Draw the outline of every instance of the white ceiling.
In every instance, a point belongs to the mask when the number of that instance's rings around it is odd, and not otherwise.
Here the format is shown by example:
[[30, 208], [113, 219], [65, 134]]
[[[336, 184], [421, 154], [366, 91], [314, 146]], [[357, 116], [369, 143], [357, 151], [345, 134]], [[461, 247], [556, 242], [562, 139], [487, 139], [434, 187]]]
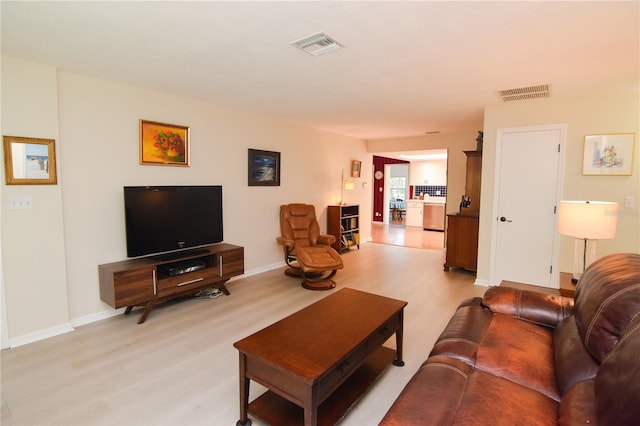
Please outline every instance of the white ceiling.
[[[482, 130], [484, 106], [500, 103], [495, 91], [550, 83], [552, 97], [570, 97], [582, 94], [621, 91], [638, 93], [639, 69], [639, 1], [620, 2], [435, 2], [407, 1], [222, 2], [218, 1], [177, 2], [35, 2], [2, 0], [1, 5], [2, 54], [51, 65], [70, 71], [212, 102], [219, 105], [256, 111], [324, 130], [364, 139], [373, 139], [419, 135], [429, 131], [452, 132]], [[289, 45], [294, 41], [322, 30], [347, 47], [315, 58]]]

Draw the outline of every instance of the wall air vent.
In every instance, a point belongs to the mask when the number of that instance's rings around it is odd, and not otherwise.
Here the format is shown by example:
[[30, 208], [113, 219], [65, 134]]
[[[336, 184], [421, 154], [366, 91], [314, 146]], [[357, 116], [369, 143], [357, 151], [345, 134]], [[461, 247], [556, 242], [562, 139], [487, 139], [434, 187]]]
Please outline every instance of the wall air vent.
[[505, 102], [512, 101], [530, 99], [546, 97], [550, 97], [549, 88], [549, 84], [540, 85], [521, 88], [505, 90], [498, 91], [497, 94], [501, 100]]
[[291, 44], [300, 49], [314, 56], [318, 56], [324, 54], [337, 50], [343, 47], [340, 43], [323, 33], [318, 33], [293, 42]]

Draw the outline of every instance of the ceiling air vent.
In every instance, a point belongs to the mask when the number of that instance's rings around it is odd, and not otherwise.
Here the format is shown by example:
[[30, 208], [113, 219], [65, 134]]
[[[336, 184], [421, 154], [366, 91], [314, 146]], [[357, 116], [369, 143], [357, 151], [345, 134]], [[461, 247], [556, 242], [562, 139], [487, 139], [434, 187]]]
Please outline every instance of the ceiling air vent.
[[318, 56], [333, 51], [340, 49], [343, 46], [335, 40], [323, 33], [318, 33], [293, 42], [291, 44], [308, 53], [314, 56]]
[[505, 102], [510, 101], [549, 97], [549, 84], [540, 85], [521, 88], [505, 90], [498, 91], [497, 93], [501, 100]]

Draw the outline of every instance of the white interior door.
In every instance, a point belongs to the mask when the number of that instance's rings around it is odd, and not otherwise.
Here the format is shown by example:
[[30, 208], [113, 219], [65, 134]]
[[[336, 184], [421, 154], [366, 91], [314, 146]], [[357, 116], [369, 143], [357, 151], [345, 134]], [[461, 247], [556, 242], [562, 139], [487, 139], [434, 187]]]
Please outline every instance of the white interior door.
[[504, 280], [549, 287], [558, 288], [558, 279], [555, 265], [557, 260], [556, 206], [561, 193], [560, 181], [565, 130], [563, 126], [546, 126], [534, 128], [499, 130], [496, 148], [496, 186], [497, 192], [495, 213], [496, 221], [494, 228], [494, 267], [491, 281], [495, 286]]

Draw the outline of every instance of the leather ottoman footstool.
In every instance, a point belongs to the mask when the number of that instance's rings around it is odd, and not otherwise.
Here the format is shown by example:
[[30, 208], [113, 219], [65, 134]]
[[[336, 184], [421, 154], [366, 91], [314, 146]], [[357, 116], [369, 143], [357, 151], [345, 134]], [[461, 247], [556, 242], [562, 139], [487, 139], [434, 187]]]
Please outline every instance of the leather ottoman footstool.
[[303, 278], [302, 286], [307, 289], [314, 290], [326, 290], [335, 288], [336, 284], [332, 279], [338, 269], [343, 269], [343, 261], [340, 255], [330, 246], [320, 245], [309, 247], [299, 247], [296, 249], [297, 255], [297, 260], [300, 266], [301, 274]]

